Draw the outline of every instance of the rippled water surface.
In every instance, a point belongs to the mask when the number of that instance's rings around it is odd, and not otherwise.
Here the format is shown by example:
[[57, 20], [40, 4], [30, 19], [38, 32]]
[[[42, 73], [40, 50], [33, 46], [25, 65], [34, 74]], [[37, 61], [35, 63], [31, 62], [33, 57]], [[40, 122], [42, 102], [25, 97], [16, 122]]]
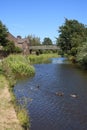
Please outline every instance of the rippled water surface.
[[[67, 63], [63, 63], [63, 59], [52, 59], [52, 63], [48, 64], [40, 64], [34, 65], [36, 69], [36, 73], [35, 77], [28, 79], [20, 81], [17, 83], [14, 89], [14, 92], [18, 100], [22, 105], [24, 104], [29, 113], [31, 121], [31, 126], [30, 130], [87, 130], [87, 76], [86, 72], [83, 71], [78, 69], [73, 65]], [[58, 95], [56, 95], [60, 93], [64, 94], [62, 96]], [[76, 95], [76, 97], [72, 97], [72, 95]]]

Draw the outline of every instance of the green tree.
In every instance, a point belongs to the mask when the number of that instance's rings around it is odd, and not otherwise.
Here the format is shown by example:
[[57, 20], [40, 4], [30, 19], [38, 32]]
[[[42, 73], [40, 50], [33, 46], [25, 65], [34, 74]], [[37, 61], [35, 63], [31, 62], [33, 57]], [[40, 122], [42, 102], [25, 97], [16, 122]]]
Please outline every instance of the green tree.
[[10, 41], [12, 42], [9, 41], [5, 47], [4, 48], [4, 49], [8, 54], [13, 53], [14, 53], [15, 49], [15, 47], [14, 42]]
[[49, 37], [45, 37], [42, 43], [42, 45], [52, 45], [53, 44], [51, 39]]
[[4, 46], [4, 50], [7, 54], [16, 53], [21, 53], [22, 51], [19, 47], [15, 46], [14, 42], [12, 41], [8, 41], [5, 47]]
[[7, 38], [8, 32], [8, 30], [4, 24], [0, 21], [0, 45], [2, 46], [6, 46], [7, 42], [8, 42]]
[[29, 35], [28, 37], [30, 45], [35, 46], [41, 45], [40, 38], [38, 37], [34, 37], [36, 36]]
[[4, 24], [0, 21], [0, 46], [2, 46], [4, 53], [8, 54], [7, 55], [11, 53], [20, 53], [22, 50], [18, 47], [16, 47], [13, 41], [8, 40], [8, 30]]
[[71, 20], [65, 19], [65, 21], [64, 25], [60, 26], [59, 29], [59, 37], [57, 39], [57, 44], [61, 49], [63, 53], [66, 53], [71, 55], [75, 55], [77, 54], [78, 46], [79, 46], [84, 42], [86, 41], [87, 31], [87, 29], [85, 25], [81, 23], [80, 23], [76, 20]]
[[84, 44], [78, 48], [78, 52], [76, 58], [77, 62], [86, 69], [87, 69], [87, 42], [84, 42], [86, 43], [82, 43]]

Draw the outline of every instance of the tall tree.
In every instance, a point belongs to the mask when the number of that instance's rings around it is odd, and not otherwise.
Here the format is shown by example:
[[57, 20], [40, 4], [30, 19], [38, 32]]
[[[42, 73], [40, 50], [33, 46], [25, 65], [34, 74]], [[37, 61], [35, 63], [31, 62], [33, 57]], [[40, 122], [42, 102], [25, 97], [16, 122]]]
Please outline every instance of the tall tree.
[[87, 37], [86, 31], [87, 33], [86, 29], [87, 30], [86, 26], [84, 24], [80, 23], [76, 20], [71, 20], [65, 19], [65, 21], [64, 25], [60, 26], [59, 29], [59, 37], [57, 39], [57, 45], [60, 46], [61, 50], [65, 53], [71, 54], [72, 55], [76, 55], [78, 46], [84, 42], [86, 41], [86, 35]]
[[52, 45], [53, 44], [51, 39], [49, 37], [45, 37], [42, 43], [44, 45]]
[[38, 37], [34, 37], [36, 36], [29, 35], [28, 37], [30, 44], [30, 45], [35, 46], [41, 45], [40, 38]]
[[5, 46], [6, 46], [7, 42], [8, 42], [7, 38], [8, 32], [8, 30], [4, 24], [0, 21], [0, 45]]

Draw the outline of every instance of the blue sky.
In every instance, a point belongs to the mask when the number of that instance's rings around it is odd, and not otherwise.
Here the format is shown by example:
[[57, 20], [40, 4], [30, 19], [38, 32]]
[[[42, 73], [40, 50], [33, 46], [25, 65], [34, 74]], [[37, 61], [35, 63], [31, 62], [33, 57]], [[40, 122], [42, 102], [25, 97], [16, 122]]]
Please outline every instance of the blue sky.
[[40, 38], [42, 42], [44, 38], [47, 37], [51, 38], [52, 41], [55, 41], [55, 37], [58, 37], [58, 32], [59, 26], [63, 25], [64, 21], [65, 23], [65, 18], [71, 19], [75, 19], [84, 24], [87, 24], [87, 0], [0, 0], [0, 19], [6, 26], [11, 33], [15, 36], [20, 35], [23, 37], [30, 35], [34, 35], [35, 36], [40, 37]]

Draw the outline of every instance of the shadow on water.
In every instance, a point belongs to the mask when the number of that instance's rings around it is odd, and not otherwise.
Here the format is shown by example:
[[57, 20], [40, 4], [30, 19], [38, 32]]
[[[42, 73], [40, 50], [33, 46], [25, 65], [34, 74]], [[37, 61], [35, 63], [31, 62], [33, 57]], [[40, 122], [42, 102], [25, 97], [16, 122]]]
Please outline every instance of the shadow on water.
[[31, 126], [30, 130], [87, 130], [87, 73], [83, 71], [76, 68], [75, 65], [67, 63], [65, 58], [54, 58], [53, 60], [52, 58], [52, 63], [46, 64], [38, 64], [34, 65], [36, 70], [36, 72], [35, 76], [29, 79], [23, 80], [17, 83], [14, 89], [14, 92], [20, 104], [25, 104], [26, 109], [29, 111], [29, 114], [31, 118]]

